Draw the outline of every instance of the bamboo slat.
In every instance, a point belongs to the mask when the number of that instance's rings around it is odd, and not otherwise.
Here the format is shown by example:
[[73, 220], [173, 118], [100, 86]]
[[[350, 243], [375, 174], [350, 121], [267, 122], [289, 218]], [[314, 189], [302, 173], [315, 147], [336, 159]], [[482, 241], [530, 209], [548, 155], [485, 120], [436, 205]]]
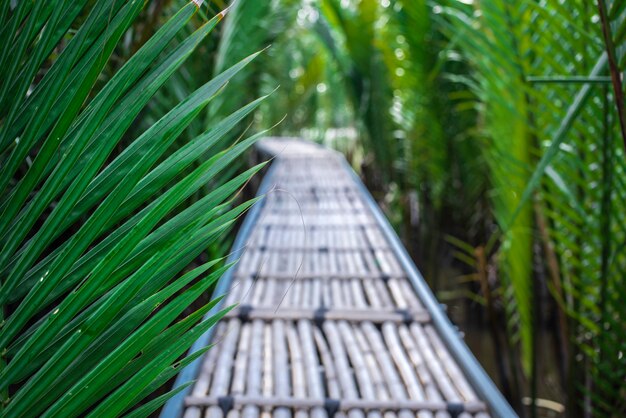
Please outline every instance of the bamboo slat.
[[[294, 398], [299, 399], [306, 399], [307, 393], [305, 379], [305, 368], [299, 338], [294, 326], [290, 321], [287, 326], [287, 337], [290, 355], [292, 379], [292, 390]], [[307, 414], [307, 410], [303, 409], [297, 409], [295, 412], [295, 418], [306, 418]]]
[[[273, 351], [274, 367], [275, 395], [281, 397], [287, 397], [291, 396], [289, 371], [287, 362], [288, 358], [284, 335], [284, 322], [281, 320], [277, 320], [272, 323], [273, 327], [273, 333], [274, 353]], [[292, 414], [288, 408], [279, 408], [274, 409], [274, 417], [279, 418], [290, 418]]]
[[[304, 366], [306, 371], [304, 376], [307, 380], [308, 394], [308, 398], [319, 400], [324, 399], [324, 389], [320, 374], [321, 369], [313, 340], [313, 327], [310, 321], [304, 320], [298, 321], [298, 329], [302, 345]], [[326, 410], [320, 407], [315, 407], [311, 409], [311, 418], [328, 418]]]
[[[246, 392], [247, 396], [260, 396], [262, 387], [263, 356], [264, 330], [264, 322], [257, 320], [252, 323], [251, 339], [249, 351], [249, 360], [247, 372], [247, 385]], [[260, 410], [257, 406], [251, 405], [246, 405], [242, 412], [242, 418], [257, 418], [260, 414]]]
[[[273, 359], [274, 351], [273, 353], [272, 334], [272, 326], [265, 322], [264, 327], [263, 352], [263, 369], [262, 392], [262, 397], [271, 397], [274, 393]], [[271, 409], [265, 408], [262, 413], [262, 417], [267, 418], [271, 416]]]

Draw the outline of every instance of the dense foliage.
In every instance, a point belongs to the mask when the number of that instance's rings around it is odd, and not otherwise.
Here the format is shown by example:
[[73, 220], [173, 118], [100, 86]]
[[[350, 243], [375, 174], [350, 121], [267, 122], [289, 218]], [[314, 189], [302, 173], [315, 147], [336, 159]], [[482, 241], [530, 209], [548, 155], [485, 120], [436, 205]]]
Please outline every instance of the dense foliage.
[[[62, 1], [2, 1], [0, 7], [0, 186], [2, 190], [0, 225], [0, 278], [1, 416], [13, 417], [132, 416], [147, 416], [175, 393], [147, 397], [207, 349], [185, 356], [187, 349], [225, 313], [213, 310], [220, 298], [188, 310], [229, 266], [218, 260], [197, 257], [217, 241], [254, 201], [235, 206], [231, 198], [262, 165], [233, 176], [231, 165], [260, 135], [253, 136], [236, 144], [224, 144], [223, 137], [259, 105], [262, 98], [199, 124], [199, 115], [207, 113], [206, 106], [223, 92], [227, 83], [256, 57], [256, 53], [231, 62], [211, 79], [207, 71], [186, 91], [180, 89], [181, 71], [190, 71], [190, 59], [223, 17], [221, 12], [208, 21], [198, 16], [198, 5], [192, 1], [160, 9], [170, 17], [162, 22], [153, 2], [148, 7], [140, 0]], [[174, 90], [178, 96], [164, 100]]]

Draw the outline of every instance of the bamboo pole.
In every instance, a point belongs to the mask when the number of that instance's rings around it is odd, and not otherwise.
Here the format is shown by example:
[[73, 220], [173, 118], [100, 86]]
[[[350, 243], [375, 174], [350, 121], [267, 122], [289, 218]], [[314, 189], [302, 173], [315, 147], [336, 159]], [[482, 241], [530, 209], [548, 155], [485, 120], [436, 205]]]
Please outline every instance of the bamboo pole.
[[[288, 357], [285, 342], [284, 322], [281, 320], [272, 321], [274, 349], [273, 359], [275, 390], [275, 396], [282, 397], [286, 397], [291, 396], [289, 372], [287, 361]], [[274, 418], [291, 418], [291, 410], [283, 407], [274, 409]]]
[[[329, 345], [335, 361], [336, 370], [342, 393], [342, 399], [349, 400], [354, 400], [358, 399], [358, 392], [347, 357], [346, 350], [342, 343], [335, 323], [328, 321], [323, 324], [324, 331], [329, 340]], [[347, 411], [348, 418], [364, 418], [364, 414], [362, 410], [354, 408]]]
[[[235, 319], [228, 321], [228, 326], [225, 333], [224, 339], [221, 344], [220, 351], [217, 362], [217, 366], [214, 377], [214, 382], [211, 387], [209, 394], [212, 396], [221, 396], [227, 394], [228, 386], [231, 376], [231, 371], [235, 350], [240, 329], [240, 322]], [[207, 418], [223, 418], [223, 410], [218, 406], [212, 406], [207, 409], [205, 416]]]
[[[272, 328], [268, 323], [264, 324], [263, 345], [263, 369], [262, 392], [262, 396], [267, 398], [273, 396], [274, 392], [273, 360]], [[272, 415], [272, 411], [268, 408], [264, 408], [262, 414], [262, 418], [270, 418]]]

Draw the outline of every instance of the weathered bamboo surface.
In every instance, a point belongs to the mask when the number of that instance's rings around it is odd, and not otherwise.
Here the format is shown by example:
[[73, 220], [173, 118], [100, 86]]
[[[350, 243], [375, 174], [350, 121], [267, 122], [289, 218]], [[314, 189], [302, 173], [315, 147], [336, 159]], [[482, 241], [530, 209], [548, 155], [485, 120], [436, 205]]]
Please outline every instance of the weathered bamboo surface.
[[275, 186], [268, 194], [236, 270], [226, 299], [228, 304], [240, 304], [218, 325], [212, 341], [215, 345], [204, 358], [201, 372], [185, 403], [184, 418], [326, 418], [333, 415], [339, 418], [488, 417], [488, 411], [444, 345], [390, 246], [339, 156], [332, 152], [304, 142], [267, 140], [262, 145], [278, 156], [273, 164]]

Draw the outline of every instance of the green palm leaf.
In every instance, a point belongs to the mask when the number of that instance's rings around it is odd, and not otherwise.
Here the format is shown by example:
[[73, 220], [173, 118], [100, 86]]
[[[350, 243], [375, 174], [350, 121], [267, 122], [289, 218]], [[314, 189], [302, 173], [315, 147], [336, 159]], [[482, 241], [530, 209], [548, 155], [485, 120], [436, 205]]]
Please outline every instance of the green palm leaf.
[[[164, 85], [171, 79], [223, 17], [222, 13], [194, 30], [187, 30], [199, 7], [191, 1], [181, 7], [105, 82], [100, 81], [121, 38], [141, 12], [145, 2], [134, 0], [107, 0], [93, 4], [57, 0], [46, 2], [3, 2], [0, 13], [3, 24], [0, 36], [11, 47], [1, 49], [0, 118], [1, 187], [3, 191], [0, 227], [0, 302], [2, 306], [0, 385], [3, 391], [2, 416], [78, 416], [89, 411], [92, 416], [116, 416], [129, 411], [199, 354], [179, 360], [191, 344], [227, 311], [203, 320], [205, 314], [221, 300], [217, 298], [181, 320], [176, 319], [228, 269], [219, 258], [181, 275], [196, 257], [231, 228], [236, 219], [257, 200], [237, 206], [231, 198], [263, 164], [231, 178], [226, 169], [264, 133], [253, 136], [225, 149], [219, 142], [262, 103], [264, 96], [219, 119], [207, 130], [181, 142], [181, 134], [237, 73], [247, 66], [258, 54], [243, 57], [169, 108], [159, 119], [129, 140], [129, 128]], [[132, 413], [140, 417], [159, 407], [172, 393], [154, 399]], [[191, 205], [187, 200], [201, 189], [206, 193]]]

